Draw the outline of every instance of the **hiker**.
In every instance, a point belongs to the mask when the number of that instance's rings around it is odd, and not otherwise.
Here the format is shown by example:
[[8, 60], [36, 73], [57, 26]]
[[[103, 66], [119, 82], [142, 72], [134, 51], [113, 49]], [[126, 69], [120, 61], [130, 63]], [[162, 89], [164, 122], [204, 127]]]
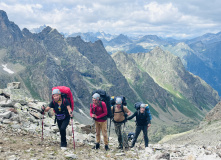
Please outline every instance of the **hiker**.
[[100, 100], [100, 95], [98, 93], [94, 93], [92, 97], [93, 104], [90, 104], [90, 116], [95, 120], [96, 136], [96, 145], [92, 148], [95, 149], [99, 149], [100, 147], [100, 132], [102, 131], [103, 136], [104, 140], [105, 148], [106, 151], [109, 150], [108, 144], [107, 127], [107, 108], [105, 102], [101, 101]]
[[[131, 113], [131, 112], [127, 107], [122, 105], [122, 98], [118, 97], [117, 97], [115, 101], [115, 105], [111, 107], [112, 112], [114, 117], [113, 118], [114, 125], [115, 127], [115, 131], [118, 137], [119, 147], [118, 145], [117, 149], [123, 149], [123, 143], [122, 132], [121, 127], [122, 129], [122, 124], [124, 124], [124, 126], [127, 119], [126, 117], [130, 115]], [[125, 149], [129, 149], [128, 141], [126, 138], [124, 144]]]
[[148, 147], [148, 141], [147, 130], [149, 126], [150, 128], [151, 124], [150, 116], [145, 110], [145, 108], [149, 105], [145, 104], [141, 104], [139, 109], [131, 116], [127, 118], [127, 120], [131, 120], [132, 119], [136, 116], [136, 126], [135, 135], [132, 141], [132, 143], [130, 147], [133, 148], [141, 131], [142, 129], [143, 131], [144, 139], [145, 143], [145, 147]]
[[54, 117], [56, 117], [55, 121], [57, 121], [58, 127], [60, 132], [61, 140], [60, 147], [67, 147], [66, 134], [66, 129], [69, 123], [70, 119], [73, 115], [72, 116], [72, 112], [69, 101], [64, 99], [65, 98], [61, 98], [61, 93], [59, 89], [54, 89], [52, 92], [53, 101], [50, 103], [48, 107], [46, 107], [42, 106], [42, 111], [41, 113], [47, 112], [52, 108], [54, 109], [56, 116]]

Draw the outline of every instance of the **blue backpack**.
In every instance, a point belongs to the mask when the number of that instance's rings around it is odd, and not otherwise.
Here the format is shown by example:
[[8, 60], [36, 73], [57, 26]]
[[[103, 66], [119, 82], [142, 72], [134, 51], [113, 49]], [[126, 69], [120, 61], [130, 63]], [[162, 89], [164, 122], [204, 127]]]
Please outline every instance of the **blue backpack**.
[[[145, 109], [145, 114], [147, 114], [147, 119], [149, 116], [149, 120], [152, 120], [152, 116], [151, 116], [149, 107], [148, 105]], [[138, 115], [140, 112], [139, 111], [141, 103], [142, 104], [144, 103], [142, 102], [136, 102], [134, 105], [135, 109], [138, 111]]]

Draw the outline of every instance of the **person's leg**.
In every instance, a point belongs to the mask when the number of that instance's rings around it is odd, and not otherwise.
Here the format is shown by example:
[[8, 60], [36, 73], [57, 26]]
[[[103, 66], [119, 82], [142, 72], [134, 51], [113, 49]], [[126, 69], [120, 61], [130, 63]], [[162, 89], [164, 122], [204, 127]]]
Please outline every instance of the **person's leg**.
[[101, 127], [102, 131], [102, 134], [104, 139], [105, 149], [105, 150], [109, 150], [108, 143], [107, 129], [107, 120], [104, 122], [100, 122], [101, 124], [102, 129]]
[[121, 127], [122, 123], [114, 123], [116, 135], [118, 136], [118, 140], [119, 144], [118, 149], [119, 149], [123, 148], [122, 141]]
[[148, 141], [147, 130], [147, 126], [144, 126], [143, 129], [144, 139], [145, 143], [145, 147], [148, 147], [148, 143], [149, 139]]
[[[129, 148], [128, 139], [128, 138], [125, 132], [125, 128], [123, 128], [123, 135], [122, 139], [123, 145], [125, 148], [126, 149], [128, 149]], [[123, 123], [123, 127], [126, 127], [124, 125]]]
[[70, 117], [66, 117], [64, 120], [58, 121], [58, 123], [61, 139], [61, 147], [67, 147], [66, 134], [66, 129], [69, 123], [70, 119]]
[[98, 143], [99, 145], [100, 141], [100, 127], [101, 129], [99, 122], [95, 121], [96, 135], [96, 143]]
[[103, 135], [105, 145], [108, 145], [108, 141], [107, 130], [107, 121], [103, 122], [101, 122], [102, 135]]
[[143, 127], [137, 126], [136, 125], [135, 135], [132, 142], [131, 147], [132, 148], [133, 148], [136, 142], [139, 135], [141, 131], [141, 128]]

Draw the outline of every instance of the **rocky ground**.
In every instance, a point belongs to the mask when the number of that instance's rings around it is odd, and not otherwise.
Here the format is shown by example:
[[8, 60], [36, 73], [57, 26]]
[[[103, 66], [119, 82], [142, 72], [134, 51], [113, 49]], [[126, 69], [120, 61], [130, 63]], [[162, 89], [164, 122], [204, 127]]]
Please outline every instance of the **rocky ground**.
[[[41, 138], [42, 134], [35, 134], [22, 130], [18, 129], [14, 129], [7, 125], [1, 124], [0, 127], [0, 135], [2, 135], [0, 142], [0, 160], [39, 160], [57, 159], [61, 160], [66, 159], [98, 159], [96, 160], [104, 159], [119, 160], [123, 159], [136, 160], [140, 159], [149, 160], [211, 160], [216, 160], [221, 159], [221, 146], [215, 146], [187, 145], [165, 144], [150, 144], [149, 148], [144, 148], [144, 144], [139, 142], [136, 145], [136, 147], [127, 151], [121, 150], [116, 150], [117, 142], [116, 138], [110, 138], [110, 150], [105, 152], [104, 148], [104, 144], [101, 145], [101, 149], [97, 150], [92, 149], [94, 142], [93, 137], [91, 140], [87, 139], [85, 141], [81, 141], [78, 137], [78, 133], [76, 131], [76, 145], [74, 150], [73, 144], [72, 137], [68, 137], [68, 147], [65, 149], [59, 147], [59, 139], [55, 137], [49, 137], [51, 136], [44, 137], [43, 142]], [[86, 134], [81, 134], [83, 138]]]

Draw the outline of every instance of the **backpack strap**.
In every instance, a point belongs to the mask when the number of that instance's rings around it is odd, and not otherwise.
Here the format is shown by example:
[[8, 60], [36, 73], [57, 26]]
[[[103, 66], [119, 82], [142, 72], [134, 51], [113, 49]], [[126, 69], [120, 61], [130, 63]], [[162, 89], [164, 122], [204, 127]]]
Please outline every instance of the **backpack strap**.
[[103, 110], [102, 102], [100, 101], [99, 105], [102, 109]]
[[[95, 114], [95, 112], [93, 108], [92, 103], [90, 103], [90, 108], [92, 108], [92, 113]], [[95, 109], [96, 109], [96, 108], [95, 107]]]
[[124, 114], [125, 116], [125, 113], [124, 108], [122, 103], [121, 106], [122, 111]]

